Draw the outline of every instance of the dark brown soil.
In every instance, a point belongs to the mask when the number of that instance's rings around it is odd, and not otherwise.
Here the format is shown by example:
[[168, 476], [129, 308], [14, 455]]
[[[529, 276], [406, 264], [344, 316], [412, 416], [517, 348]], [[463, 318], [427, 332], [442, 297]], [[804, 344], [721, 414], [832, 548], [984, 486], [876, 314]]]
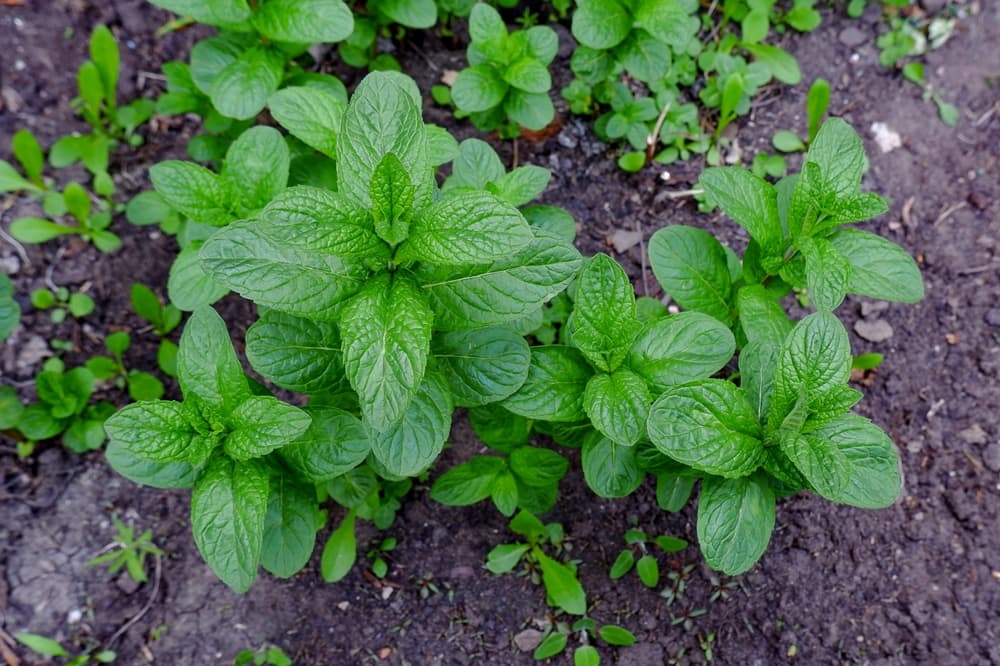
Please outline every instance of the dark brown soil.
[[[671, 604], [631, 576], [613, 583], [606, 574], [632, 521], [650, 531], [694, 539], [693, 512], [660, 513], [649, 485], [625, 501], [599, 501], [588, 492], [576, 467], [563, 482], [560, 506], [547, 518], [564, 524], [597, 620], [624, 624], [639, 636], [639, 645], [623, 651], [601, 648], [607, 662], [634, 665], [705, 662], [708, 636], [716, 664], [1000, 664], [1000, 125], [997, 85], [1000, 67], [1000, 3], [978, 2], [952, 5], [966, 13], [951, 41], [928, 56], [927, 78], [961, 111], [957, 129], [945, 127], [915, 87], [878, 64], [875, 36], [884, 29], [873, 6], [860, 21], [845, 18], [842, 7], [824, 10], [824, 25], [812, 34], [785, 39], [803, 68], [804, 84], [770, 91], [735, 134], [746, 156], [767, 147], [775, 129], [804, 130], [804, 98], [809, 82], [820, 75], [832, 83], [831, 113], [845, 117], [864, 136], [872, 165], [865, 186], [892, 199], [892, 210], [869, 227], [906, 247], [923, 265], [928, 297], [915, 307], [850, 300], [840, 309], [850, 328], [861, 317], [888, 321], [894, 335], [877, 345], [854, 335], [853, 349], [887, 354], [860, 409], [889, 431], [900, 448], [906, 481], [903, 497], [892, 509], [865, 512], [802, 495], [781, 502], [774, 540], [758, 566], [737, 580], [718, 579], [702, 564], [695, 546], [660, 563], [685, 579], [685, 593]], [[528, 664], [532, 659], [513, 645], [512, 636], [548, 617], [543, 591], [523, 577], [490, 575], [482, 566], [491, 547], [510, 538], [503, 519], [491, 507], [447, 508], [430, 502], [425, 485], [415, 488], [389, 533], [399, 539], [388, 580], [399, 585], [387, 598], [358, 567], [339, 585], [323, 584], [316, 559], [295, 579], [282, 581], [263, 575], [247, 595], [236, 595], [216, 580], [197, 554], [187, 525], [188, 493], [139, 488], [111, 473], [100, 455], [74, 456], [52, 445], [25, 462], [3, 441], [0, 454], [0, 630], [52, 635], [68, 645], [90, 639], [103, 643], [139, 613], [115, 645], [121, 664], [228, 664], [239, 650], [271, 641], [303, 664]], [[166, 15], [138, 0], [26, 0], [25, 6], [0, 6], [0, 77], [6, 106], [0, 108], [0, 157], [9, 158], [9, 136], [20, 127], [32, 128], [45, 144], [81, 126], [71, 110], [76, 68], [86, 55], [86, 36], [96, 23], [109, 23], [123, 45], [123, 96], [155, 95], [159, 65], [169, 58], [183, 58], [195, 35], [190, 31], [154, 38]], [[174, 240], [116, 220], [125, 244], [111, 257], [68, 242], [28, 248], [26, 262], [2, 240], [0, 254], [25, 304], [22, 328], [0, 348], [0, 379], [29, 393], [36, 364], [17, 364], [32, 345], [56, 336], [76, 342], [71, 364], [99, 351], [104, 332], [120, 326], [134, 331], [133, 366], [153, 369], [155, 341], [128, 307], [128, 286], [140, 280], [163, 291]], [[541, 144], [520, 144], [520, 159], [552, 168], [556, 175], [543, 200], [571, 209], [579, 223], [581, 251], [611, 251], [609, 239], [616, 229], [640, 230], [645, 238], [666, 223], [698, 224], [739, 245], [739, 231], [723, 218], [698, 216], [691, 200], [666, 196], [696, 178], [700, 164], [625, 175], [583, 124], [565, 115], [562, 133]], [[151, 529], [167, 554], [155, 585], [132, 586], [84, 563], [112, 539], [112, 513]], [[190, 123], [149, 129], [146, 148], [118, 159], [119, 190], [130, 195], [144, 187], [146, 166], [165, 156], [181, 156]], [[84, 321], [54, 326], [27, 304], [27, 293], [44, 284], [47, 271], [55, 283], [89, 291], [99, 310]], [[429, 37], [398, 54], [426, 92], [443, 70], [462, 65], [462, 52]], [[456, 419], [451, 448], [431, 476], [471, 454], [477, 445], [463, 417]], [[637, 245], [621, 256], [641, 293], [657, 293]], [[883, 155], [871, 138], [874, 122], [884, 122], [902, 137], [903, 146]], [[223, 309], [238, 335], [251, 319], [250, 308], [231, 297]], [[11, 199], [0, 206], [3, 227], [31, 206]], [[427, 108], [427, 118], [471, 136], [439, 109]], [[837, 38], [848, 27], [861, 31], [865, 41], [852, 49]], [[421, 599], [417, 579], [429, 576], [441, 592]], [[713, 594], [722, 582], [734, 585], [713, 602]], [[378, 535], [366, 525], [360, 546]]]

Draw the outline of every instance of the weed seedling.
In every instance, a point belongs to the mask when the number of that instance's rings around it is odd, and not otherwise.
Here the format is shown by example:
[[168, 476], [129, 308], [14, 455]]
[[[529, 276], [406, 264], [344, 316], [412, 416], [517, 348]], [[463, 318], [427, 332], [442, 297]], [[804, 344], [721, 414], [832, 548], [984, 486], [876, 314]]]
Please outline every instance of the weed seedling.
[[56, 640], [36, 634], [22, 632], [14, 635], [15, 639], [36, 653], [45, 657], [64, 659], [63, 666], [85, 666], [89, 664], [107, 664], [115, 662], [117, 655], [113, 650], [103, 650], [97, 651], [89, 650], [76, 654], [72, 654]]
[[113, 381], [118, 389], [127, 389], [131, 399], [138, 401], [158, 400], [163, 394], [165, 389], [159, 379], [147, 372], [127, 369], [123, 360], [123, 355], [131, 347], [131, 338], [128, 333], [121, 331], [109, 334], [104, 343], [113, 356], [95, 356], [87, 360], [85, 365], [98, 381]]
[[21, 313], [21, 309], [20, 304], [14, 299], [14, 286], [12, 281], [7, 275], [0, 273], [0, 341], [6, 340], [12, 333], [20, 321]]
[[234, 666], [292, 666], [293, 662], [291, 658], [281, 649], [275, 645], [265, 644], [255, 650], [247, 649], [238, 653], [233, 662]]
[[53, 290], [46, 288], [37, 289], [30, 294], [31, 303], [37, 310], [48, 310], [52, 323], [59, 324], [65, 321], [67, 314], [79, 319], [89, 315], [95, 310], [95, 303], [89, 295], [81, 292], [71, 292], [67, 287], [58, 287]]
[[572, 636], [577, 635], [578, 643], [573, 649], [574, 666], [598, 666], [601, 662], [600, 655], [593, 643], [598, 637], [611, 647], [628, 647], [635, 644], [637, 638], [628, 629], [615, 625], [604, 625], [599, 627], [592, 618], [584, 617], [574, 622], [571, 628], [564, 623], [557, 623], [534, 651], [533, 658], [538, 661], [549, 659], [563, 652], [567, 647]]
[[[625, 534], [625, 542], [629, 547], [620, 552], [610, 570], [610, 577], [615, 580], [623, 577], [634, 568], [643, 584], [650, 588], [655, 588], [660, 582], [660, 572], [659, 565], [654, 555], [650, 553], [647, 545], [655, 544], [662, 552], [671, 553], [678, 552], [688, 546], [687, 541], [667, 535], [663, 535], [651, 538], [646, 532], [636, 529], [630, 529]], [[640, 558], [635, 558], [637, 551]]]
[[141, 583], [148, 582], [146, 571], [146, 559], [150, 556], [159, 557], [164, 555], [163, 551], [154, 545], [152, 538], [152, 530], [146, 530], [136, 538], [134, 527], [125, 525], [117, 516], [113, 516], [112, 521], [116, 531], [116, 536], [113, 542], [103, 549], [102, 553], [87, 562], [87, 566], [106, 566], [109, 574], [113, 574], [123, 567], [134, 581]]

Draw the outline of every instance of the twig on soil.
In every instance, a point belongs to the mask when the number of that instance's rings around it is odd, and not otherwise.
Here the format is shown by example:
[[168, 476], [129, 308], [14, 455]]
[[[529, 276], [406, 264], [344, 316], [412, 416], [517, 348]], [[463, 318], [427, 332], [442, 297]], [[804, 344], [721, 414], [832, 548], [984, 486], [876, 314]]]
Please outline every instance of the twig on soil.
[[670, 199], [675, 199], [698, 195], [703, 193], [705, 191], [702, 189], [688, 189], [684, 190], [673, 191], [665, 193], [665, 196]]
[[911, 197], [907, 199], [902, 208], [901, 215], [904, 226], [911, 229], [913, 226], [911, 216], [911, 212], [915, 201], [915, 197]]
[[985, 124], [996, 114], [1000, 111], [1000, 100], [997, 100], [994, 104], [973, 123], [975, 127], [979, 127]]
[[967, 206], [966, 201], [961, 201], [945, 209], [934, 222], [932, 226], [936, 228], [937, 227], [955, 212]]
[[647, 146], [646, 155], [646, 161], [649, 162], [653, 160], [653, 154], [658, 143], [660, 132], [665, 121], [665, 118], [672, 105], [668, 102], [661, 111], [657, 119], [652, 131], [647, 137], [646, 142]]
[[0, 238], [12, 245], [18, 253], [22, 263], [26, 267], [30, 267], [31, 263], [24, 246], [18, 241], [8, 234], [0, 227]]
[[64, 248], [60, 247], [53, 258], [51, 263], [45, 272], [44, 279], [47, 287], [53, 292], [58, 291], [58, 287], [54, 282], [53, 278], [54, 270], [64, 253]]
[[11, 650], [16, 644], [14, 640], [7, 632], [0, 628], [0, 653], [3, 657], [7, 666], [20, 666], [21, 663], [18, 657]]
[[132, 626], [148, 612], [157, 598], [161, 575], [161, 556], [156, 553], [155, 558], [154, 580], [151, 593], [146, 603], [141, 610], [118, 629], [104, 645], [110, 649], [114, 642], [118, 639]]
[[993, 262], [993, 263], [957, 270], [958, 275], [968, 275], [981, 273], [996, 269], [1000, 269], [1000, 262]]

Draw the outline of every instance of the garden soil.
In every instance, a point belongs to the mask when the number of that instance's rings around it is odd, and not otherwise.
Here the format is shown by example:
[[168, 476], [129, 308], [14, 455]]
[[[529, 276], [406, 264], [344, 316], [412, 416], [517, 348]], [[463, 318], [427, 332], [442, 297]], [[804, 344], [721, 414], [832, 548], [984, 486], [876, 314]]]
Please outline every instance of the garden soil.
[[[716, 576], [703, 563], [695, 545], [660, 559], [665, 575], [658, 590], [645, 589], [633, 574], [613, 583], [607, 573], [631, 525], [696, 541], [692, 506], [676, 515], [660, 512], [650, 484], [625, 501], [597, 500], [585, 487], [577, 460], [561, 487], [560, 505], [546, 519], [564, 524], [596, 621], [624, 625], [639, 637], [630, 649], [601, 648], [606, 663], [647, 666], [669, 663], [769, 664], [1000, 664], [1000, 165], [1000, 2], [982, 1], [948, 6], [964, 13], [951, 40], [927, 56], [927, 79], [961, 112], [957, 128], [946, 127], [915, 86], [878, 64], [877, 35], [884, 30], [877, 6], [851, 21], [840, 4], [823, 10], [823, 25], [813, 33], [781, 38], [803, 68], [803, 84], [767, 89], [729, 135], [747, 162], [779, 128], [805, 132], [804, 103], [809, 81], [822, 76], [832, 84], [831, 113], [846, 118], [863, 135], [871, 164], [864, 186], [891, 199], [891, 211], [865, 226], [907, 247], [923, 268], [928, 297], [918, 305], [888, 305], [850, 297], [841, 308], [856, 352], [883, 352], [886, 361], [860, 386], [867, 394], [859, 409], [889, 432], [900, 449], [906, 484], [899, 502], [884, 511], [861, 511], [802, 494], [780, 501], [773, 542], [757, 566], [739, 578]], [[98, 452], [80, 457], [49, 443], [26, 461], [16, 458], [13, 441], [0, 442], [0, 629], [9, 634], [29, 630], [76, 646], [112, 642], [120, 664], [206, 665], [231, 663], [238, 651], [271, 642], [304, 665], [403, 664], [529, 664], [531, 642], [551, 618], [541, 588], [522, 575], [493, 576], [482, 567], [491, 547], [512, 539], [503, 518], [488, 505], [449, 509], [430, 502], [427, 483], [417, 485], [388, 533], [398, 539], [385, 584], [365, 573], [364, 552], [382, 536], [366, 525], [360, 528], [361, 561], [341, 583], [325, 585], [318, 573], [318, 554], [303, 572], [288, 581], [261, 575], [249, 594], [236, 595], [215, 578], [196, 552], [188, 525], [188, 492], [144, 489], [114, 475]], [[100, 351], [105, 332], [128, 329], [136, 342], [125, 358], [134, 367], [155, 369], [155, 338], [129, 309], [128, 288], [135, 281], [162, 289], [176, 245], [171, 237], [115, 219], [125, 245], [111, 256], [67, 239], [20, 251], [0, 239], [0, 257], [24, 307], [23, 326], [0, 347], [0, 379], [28, 396], [48, 338], [69, 339], [76, 347], [66, 360], [75, 364]], [[71, 110], [76, 68], [86, 57], [86, 37], [97, 23], [109, 23], [123, 47], [123, 98], [157, 95], [163, 61], [185, 57], [198, 30], [154, 36], [168, 15], [139, 0], [5, 0], [0, 3], [0, 157], [9, 158], [9, 137], [27, 126], [46, 144], [81, 126]], [[664, 224], [694, 224], [719, 234], [735, 248], [746, 242], [737, 226], [719, 215], [699, 216], [691, 198], [673, 195], [691, 186], [703, 164], [656, 166], [634, 176], [617, 171], [614, 154], [562, 106], [558, 131], [518, 146], [518, 160], [551, 168], [555, 175], [542, 201], [567, 207], [578, 220], [580, 250], [609, 252], [625, 264], [640, 294], [661, 295], [642, 258], [645, 241]], [[116, 514], [153, 533], [166, 554], [143, 586], [85, 564], [114, 538], [109, 518]], [[145, 129], [146, 145], [135, 152], [120, 151], [113, 169], [122, 196], [147, 188], [146, 168], [157, 160], [179, 156], [197, 124], [187, 119], [157, 119]], [[398, 56], [426, 94], [447, 70], [462, 66], [461, 44], [419, 34], [399, 46]], [[27, 293], [50, 282], [88, 292], [98, 301], [95, 315], [55, 326], [28, 305]], [[460, 413], [447, 450], [430, 477], [481, 450]], [[221, 305], [239, 348], [253, 308], [230, 296]], [[476, 133], [429, 104], [424, 115], [465, 137]], [[0, 207], [3, 228], [33, 205], [7, 197]], [[571, 37], [563, 28], [557, 84], [565, 84]], [[899, 144], [884, 153], [875, 139], [874, 123], [882, 123]], [[493, 141], [509, 161], [513, 147]], [[36, 660], [16, 647], [23, 664]]]

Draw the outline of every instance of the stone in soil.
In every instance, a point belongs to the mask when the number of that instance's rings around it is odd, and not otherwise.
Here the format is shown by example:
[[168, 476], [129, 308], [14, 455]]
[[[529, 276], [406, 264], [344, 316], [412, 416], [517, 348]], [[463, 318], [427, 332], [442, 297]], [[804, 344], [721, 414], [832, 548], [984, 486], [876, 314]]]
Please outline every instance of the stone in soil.
[[885, 320], [880, 318], [875, 320], [860, 320], [854, 323], [854, 331], [862, 338], [871, 342], [882, 342], [892, 337], [894, 332], [892, 326]]
[[987, 439], [987, 434], [978, 423], [959, 431], [958, 436], [968, 444], [979, 445], [985, 444]]
[[986, 466], [991, 470], [995, 472], [1000, 472], [1000, 441], [989, 444], [983, 453], [983, 460]]
[[849, 47], [855, 47], [865, 43], [868, 39], [867, 33], [853, 26], [850, 26], [839, 33], [838, 38], [841, 43]]
[[518, 649], [524, 652], [531, 652], [535, 650], [541, 642], [544, 634], [536, 629], [525, 629], [514, 636], [513, 640]]

